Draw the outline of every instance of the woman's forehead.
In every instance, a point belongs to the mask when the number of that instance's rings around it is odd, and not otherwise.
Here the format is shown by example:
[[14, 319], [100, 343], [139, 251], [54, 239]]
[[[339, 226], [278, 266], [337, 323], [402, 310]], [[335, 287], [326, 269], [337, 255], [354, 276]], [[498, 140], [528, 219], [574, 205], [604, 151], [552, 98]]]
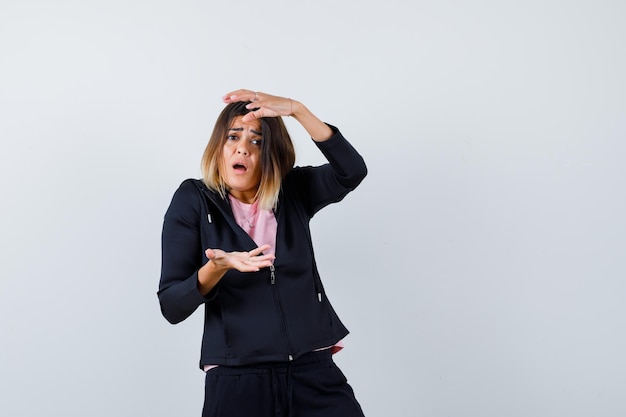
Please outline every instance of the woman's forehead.
[[255, 119], [251, 121], [247, 121], [245, 122], [242, 120], [243, 116], [237, 116], [233, 118], [230, 124], [229, 129], [237, 128], [238, 129], [242, 128], [245, 130], [254, 130], [260, 133], [261, 129], [261, 124], [259, 120]]

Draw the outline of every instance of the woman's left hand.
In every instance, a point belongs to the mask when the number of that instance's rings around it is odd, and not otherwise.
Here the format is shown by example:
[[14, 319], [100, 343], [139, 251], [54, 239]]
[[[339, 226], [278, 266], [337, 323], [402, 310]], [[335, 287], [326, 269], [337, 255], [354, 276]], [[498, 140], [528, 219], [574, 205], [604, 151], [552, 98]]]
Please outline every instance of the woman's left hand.
[[243, 121], [250, 121], [258, 118], [267, 117], [290, 116], [297, 110], [299, 103], [292, 99], [244, 89], [240, 89], [229, 93], [223, 96], [223, 102], [228, 103], [247, 101], [253, 102], [245, 106], [249, 109], [257, 109], [247, 114], [243, 117]]
[[259, 118], [268, 117], [291, 116], [301, 124], [309, 134], [312, 139], [319, 142], [329, 139], [333, 134], [331, 128], [314, 115], [304, 104], [290, 98], [275, 96], [261, 92], [243, 89], [239, 89], [223, 96], [223, 101], [228, 104], [238, 102], [245, 102], [250, 101], [246, 108], [250, 110], [255, 109], [242, 117], [243, 122], [248, 122]]

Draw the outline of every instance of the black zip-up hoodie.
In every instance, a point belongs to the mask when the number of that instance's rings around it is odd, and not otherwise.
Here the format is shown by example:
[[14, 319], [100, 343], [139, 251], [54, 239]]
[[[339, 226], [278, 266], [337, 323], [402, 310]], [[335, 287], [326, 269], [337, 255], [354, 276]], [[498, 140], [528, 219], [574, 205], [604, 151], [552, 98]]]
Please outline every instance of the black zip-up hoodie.
[[201, 305], [206, 305], [200, 367], [209, 364], [233, 366], [276, 361], [289, 361], [315, 349], [333, 345], [348, 334], [325, 295], [315, 262], [309, 226], [309, 221], [317, 211], [329, 204], [340, 201], [363, 180], [367, 172], [363, 159], [332, 125], [334, 134], [329, 140], [315, 143], [330, 163], [315, 167], [294, 167], [284, 178], [275, 215], [278, 223], [274, 267], [250, 273], [229, 270], [208, 295], [202, 296], [197, 287], [197, 270], [208, 261], [204, 253], [207, 248], [217, 248], [227, 251], [249, 251], [257, 246], [247, 233], [236, 224], [228, 199], [208, 189], [201, 180], [186, 179], [176, 191], [165, 215], [162, 236], [162, 267], [158, 296], [163, 316], [173, 324], [183, 321]]

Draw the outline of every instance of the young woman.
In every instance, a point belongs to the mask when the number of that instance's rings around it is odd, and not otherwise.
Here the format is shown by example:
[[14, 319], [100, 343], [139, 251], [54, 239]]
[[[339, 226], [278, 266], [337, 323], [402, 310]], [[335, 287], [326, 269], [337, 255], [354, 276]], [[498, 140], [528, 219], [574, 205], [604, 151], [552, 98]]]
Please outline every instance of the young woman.
[[[200, 305], [206, 306], [200, 364], [206, 375], [204, 417], [336, 416], [347, 417], [364, 416], [345, 377], [333, 362], [332, 354], [342, 348], [341, 341], [348, 333], [328, 301], [316, 266], [309, 226], [312, 216], [328, 204], [340, 201], [362, 181], [367, 172], [363, 159], [334, 126], [323, 123], [299, 101], [248, 90], [238, 90], [224, 95], [225, 108], [219, 116], [202, 159], [203, 180], [185, 180], [175, 193], [164, 219], [162, 239], [162, 269], [158, 294], [163, 315], [171, 324], [187, 319]], [[291, 116], [301, 124], [329, 162], [317, 167], [295, 167], [294, 147], [281, 116]]]

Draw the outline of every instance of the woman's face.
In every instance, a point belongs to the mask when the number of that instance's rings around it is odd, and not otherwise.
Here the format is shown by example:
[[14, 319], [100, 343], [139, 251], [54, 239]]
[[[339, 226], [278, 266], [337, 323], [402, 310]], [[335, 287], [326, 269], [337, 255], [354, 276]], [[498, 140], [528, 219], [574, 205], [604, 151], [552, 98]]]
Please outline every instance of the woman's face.
[[262, 139], [260, 122], [256, 120], [244, 123], [241, 116], [234, 118], [228, 131], [228, 136], [223, 148], [221, 166], [222, 170], [221, 175], [225, 182], [230, 188], [230, 194], [237, 199], [246, 203], [252, 203], [258, 189], [261, 178], [261, 143]]

